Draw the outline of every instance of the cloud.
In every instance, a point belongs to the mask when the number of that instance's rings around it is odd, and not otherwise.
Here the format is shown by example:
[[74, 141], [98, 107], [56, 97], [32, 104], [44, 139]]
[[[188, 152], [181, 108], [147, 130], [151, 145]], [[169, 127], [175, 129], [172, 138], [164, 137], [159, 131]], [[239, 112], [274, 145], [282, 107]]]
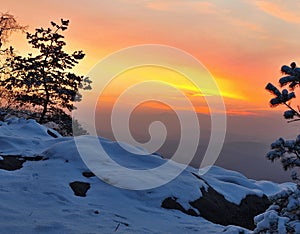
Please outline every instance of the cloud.
[[267, 1], [254, 1], [254, 3], [259, 9], [272, 16], [282, 20], [286, 22], [293, 23], [300, 23], [299, 6], [295, 1]]
[[264, 33], [265, 32], [264, 28], [256, 23], [255, 23], [248, 21], [236, 18], [228, 18], [228, 21], [232, 23], [232, 24], [243, 28], [247, 31], [260, 33]]
[[218, 13], [216, 5], [208, 1], [192, 1], [188, 0], [184, 1], [176, 0], [172, 1], [152, 0], [154, 1], [149, 1], [146, 5], [147, 8], [158, 11], [175, 12], [181, 11], [194, 12], [205, 14], [216, 14]]

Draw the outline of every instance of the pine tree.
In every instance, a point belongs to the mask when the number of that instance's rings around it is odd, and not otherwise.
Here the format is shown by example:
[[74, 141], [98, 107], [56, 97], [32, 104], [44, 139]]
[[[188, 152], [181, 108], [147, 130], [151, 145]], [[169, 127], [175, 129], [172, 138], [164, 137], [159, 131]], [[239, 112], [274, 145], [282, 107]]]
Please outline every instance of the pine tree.
[[[274, 195], [269, 198], [273, 203], [264, 213], [259, 215], [254, 218], [254, 221], [257, 227], [255, 228], [254, 233], [300, 233], [300, 189], [299, 178], [296, 171], [292, 171], [292, 179], [298, 183], [296, 187], [287, 188], [277, 194]], [[287, 75], [279, 79], [280, 86], [282, 87], [288, 85], [290, 90], [284, 89], [281, 91], [271, 83], [267, 84], [266, 89], [274, 95], [275, 97], [270, 100], [270, 104], [273, 108], [279, 105], [284, 105], [289, 109], [283, 113], [284, 118], [291, 122], [300, 120], [300, 115], [299, 108], [293, 108], [291, 104], [292, 99], [297, 98], [293, 90], [300, 85], [300, 68], [297, 67], [295, 61], [289, 65], [291, 66], [284, 65], [281, 69], [282, 73]], [[280, 158], [283, 168], [286, 170], [293, 168], [300, 168], [300, 134], [293, 140], [287, 140], [280, 138], [271, 144], [271, 151], [267, 154], [267, 158], [272, 161]]]
[[[267, 83], [266, 89], [274, 95], [275, 97], [270, 100], [270, 104], [273, 108], [279, 105], [284, 105], [289, 109], [283, 113], [284, 119], [288, 119], [288, 122], [299, 121], [300, 119], [300, 114], [299, 109], [293, 108], [291, 105], [291, 100], [297, 97], [294, 92], [294, 89], [300, 85], [300, 68], [297, 67], [295, 61], [289, 65], [291, 66], [284, 65], [281, 69], [282, 73], [287, 75], [279, 79], [279, 84], [283, 87], [288, 85], [290, 90], [284, 89], [281, 91], [271, 83]], [[284, 169], [287, 170], [296, 167], [300, 167], [300, 135], [298, 135], [295, 140], [287, 140], [280, 138], [271, 144], [271, 151], [267, 154], [267, 158], [272, 161], [280, 159]], [[292, 172], [292, 180], [298, 181], [297, 174], [296, 172]]]
[[81, 89], [90, 89], [91, 81], [86, 77], [80, 76], [70, 71], [78, 62], [84, 58], [85, 54], [81, 51], [76, 51], [70, 54], [64, 51], [65, 42], [64, 37], [61, 33], [68, 29], [69, 21], [61, 19], [60, 25], [51, 21], [51, 27], [46, 29], [42, 28], [37, 28], [33, 34], [27, 32], [27, 39], [32, 48], [39, 51], [36, 53], [31, 53], [24, 57], [19, 55], [12, 56], [6, 60], [5, 67], [8, 71], [6, 78], [0, 82], [0, 86], [4, 87], [13, 92], [16, 100], [21, 105], [28, 103], [32, 105], [36, 110], [40, 110], [39, 122], [43, 123], [46, 115], [57, 112], [57, 110], [64, 110], [73, 111], [75, 101], [80, 101], [81, 97], [78, 91]]

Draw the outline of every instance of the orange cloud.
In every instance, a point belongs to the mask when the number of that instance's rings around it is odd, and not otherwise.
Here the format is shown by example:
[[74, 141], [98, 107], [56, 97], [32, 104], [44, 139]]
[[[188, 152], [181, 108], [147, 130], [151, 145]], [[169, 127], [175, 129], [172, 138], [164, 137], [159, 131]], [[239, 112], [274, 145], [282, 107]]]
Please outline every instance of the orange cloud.
[[196, 12], [206, 14], [217, 14], [218, 12], [216, 6], [212, 3], [208, 1], [201, 1], [203, 2], [195, 1], [178, 1], [180, 0], [174, 1], [167, 1], [155, 0], [153, 1], [149, 1], [146, 6], [150, 9], [160, 11], [167, 11], [171, 12], [178, 11], [183, 11], [187, 10], [190, 12]]
[[[267, 1], [255, 1], [254, 4], [261, 10], [267, 13], [268, 14], [287, 22], [292, 23], [300, 23], [299, 8], [299, 7], [296, 2], [292, 1], [283, 1], [285, 2], [279, 1], [271, 1], [273, 2]], [[287, 5], [287, 3], [292, 3]]]
[[259, 25], [255, 23], [248, 21], [240, 19], [234, 18], [228, 18], [229, 22], [233, 24], [233, 25], [237, 25], [237, 26], [242, 28], [246, 31], [250, 31], [252, 34], [252, 32], [265, 33], [265, 30]]

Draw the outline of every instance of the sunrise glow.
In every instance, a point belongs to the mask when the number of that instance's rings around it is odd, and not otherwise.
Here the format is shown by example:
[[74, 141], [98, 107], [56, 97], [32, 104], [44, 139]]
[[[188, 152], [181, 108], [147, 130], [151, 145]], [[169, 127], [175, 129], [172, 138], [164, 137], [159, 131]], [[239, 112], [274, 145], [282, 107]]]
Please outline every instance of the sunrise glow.
[[[221, 94], [225, 98], [228, 113], [232, 113], [244, 115], [250, 108], [252, 113], [267, 109], [270, 96], [264, 89], [265, 84], [269, 81], [275, 80], [281, 75], [279, 71], [282, 64], [295, 60], [299, 57], [297, 44], [300, 32], [297, 28], [299, 3], [293, 3], [278, 1], [235, 1], [224, 2], [218, 1], [171, 1], [147, 0], [90, 1], [83, 5], [81, 1], [64, 2], [58, 1], [49, 1], [37, 2], [32, 0], [21, 3], [16, 0], [1, 2], [2, 9], [15, 15], [22, 24], [29, 25], [29, 31], [33, 31], [37, 27], [48, 27], [51, 20], [70, 19], [71, 25], [66, 35], [69, 52], [81, 48], [86, 54], [86, 58], [75, 70], [85, 75], [102, 59], [111, 53], [130, 46], [145, 44], [162, 44], [178, 48], [189, 53], [201, 62], [209, 71], [215, 79]], [[219, 95], [206, 90], [200, 92], [178, 74], [163, 70], [145, 68], [133, 72], [127, 72], [123, 74], [118, 83], [110, 92], [109, 96], [114, 96], [113, 93], [139, 80], [148, 79], [155, 79], [167, 83], [181, 90], [193, 99], [203, 96]], [[11, 42], [20, 53], [27, 53], [30, 49], [26, 44], [25, 35], [16, 34], [11, 37]], [[157, 88], [151, 87], [147, 91], [157, 95]], [[93, 80], [95, 85], [101, 81], [101, 76]], [[164, 93], [163, 88], [160, 93]]]

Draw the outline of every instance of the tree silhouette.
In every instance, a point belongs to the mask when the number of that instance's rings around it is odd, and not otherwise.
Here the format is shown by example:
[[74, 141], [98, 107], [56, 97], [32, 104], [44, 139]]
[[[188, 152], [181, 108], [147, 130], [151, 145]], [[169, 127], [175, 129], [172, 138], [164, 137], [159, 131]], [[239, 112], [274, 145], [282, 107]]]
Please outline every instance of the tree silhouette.
[[74, 108], [74, 101], [80, 101], [81, 97], [78, 93], [79, 89], [90, 89], [91, 81], [87, 78], [74, 74], [71, 70], [78, 62], [84, 58], [85, 54], [81, 51], [76, 51], [70, 54], [64, 51], [65, 42], [64, 37], [61, 33], [67, 29], [70, 21], [61, 19], [60, 25], [51, 21], [51, 27], [46, 29], [42, 28], [37, 28], [33, 34], [27, 32], [27, 39], [32, 48], [39, 51], [36, 53], [31, 53], [24, 57], [15, 55], [7, 59], [5, 65], [7, 71], [7, 77], [0, 82], [0, 85], [15, 93], [16, 101], [21, 104], [30, 103], [35, 109], [41, 108], [39, 120], [40, 124], [44, 121], [46, 114], [55, 113], [58, 109], [72, 111]]
[[[287, 188], [276, 194], [269, 197], [273, 204], [263, 213], [255, 217], [254, 221], [257, 227], [255, 228], [254, 233], [300, 233], [300, 189], [299, 178], [294, 170], [292, 173], [292, 179], [299, 183], [296, 188]], [[289, 120], [288, 122], [300, 120], [300, 115], [299, 108], [293, 108], [291, 104], [291, 100], [296, 97], [296, 96], [293, 90], [300, 85], [300, 68], [297, 67], [295, 61], [289, 65], [291, 66], [284, 65], [281, 69], [282, 73], [286, 75], [278, 80], [281, 87], [288, 85], [290, 90], [284, 89], [281, 91], [271, 83], [267, 84], [266, 89], [275, 96], [270, 101], [271, 106], [275, 107], [279, 105], [284, 105], [289, 109], [284, 112], [284, 118]], [[267, 154], [267, 158], [273, 161], [277, 159], [280, 159], [284, 169], [299, 168], [300, 166], [300, 135], [293, 140], [287, 140], [280, 138], [271, 144], [272, 150]]]
[[[286, 65], [282, 66], [281, 71], [285, 76], [279, 79], [279, 83], [281, 87], [288, 85], [290, 90], [284, 89], [281, 91], [271, 83], [267, 83], [266, 89], [274, 95], [275, 97], [270, 100], [271, 107], [275, 107], [279, 105], [284, 105], [289, 109], [283, 113], [284, 119], [288, 119], [288, 122], [299, 121], [300, 117], [299, 107], [295, 108], [291, 107], [291, 100], [296, 97], [296, 96], [293, 90], [297, 87], [299, 87], [300, 81], [300, 68], [297, 67], [295, 61], [288, 66]], [[285, 170], [296, 167], [300, 167], [300, 135], [294, 140], [287, 140], [280, 138], [271, 144], [271, 151], [267, 154], [267, 158], [273, 161], [279, 158]], [[293, 171], [292, 175], [292, 179], [299, 180], [297, 177], [297, 173]]]

